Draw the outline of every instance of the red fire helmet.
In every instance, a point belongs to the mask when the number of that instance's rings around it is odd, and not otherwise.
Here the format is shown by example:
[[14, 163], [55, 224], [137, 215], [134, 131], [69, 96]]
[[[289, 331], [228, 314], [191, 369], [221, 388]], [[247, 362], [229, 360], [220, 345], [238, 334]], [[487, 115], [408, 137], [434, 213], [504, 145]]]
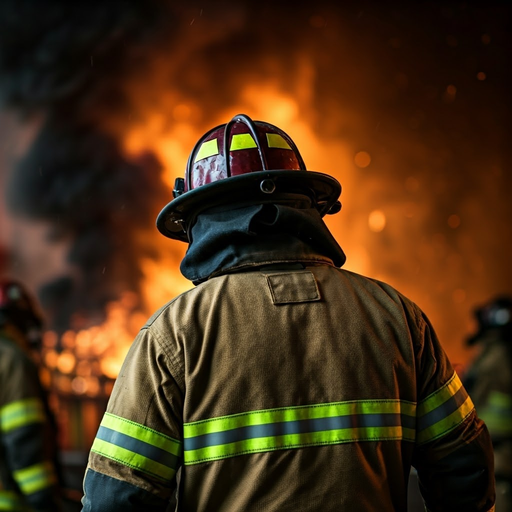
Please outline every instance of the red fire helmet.
[[286, 195], [295, 194], [307, 195], [321, 215], [337, 213], [341, 208], [338, 198], [341, 192], [341, 186], [337, 180], [326, 174], [307, 170], [299, 151], [293, 141], [284, 131], [269, 123], [253, 120], [246, 115], [240, 113], [227, 123], [211, 129], [197, 142], [188, 159], [185, 178], [177, 178], [173, 193], [174, 199], [162, 209], [157, 219], [157, 228], [166, 237], [188, 242], [187, 230], [199, 212], [205, 209], [230, 203], [247, 204], [278, 202]]

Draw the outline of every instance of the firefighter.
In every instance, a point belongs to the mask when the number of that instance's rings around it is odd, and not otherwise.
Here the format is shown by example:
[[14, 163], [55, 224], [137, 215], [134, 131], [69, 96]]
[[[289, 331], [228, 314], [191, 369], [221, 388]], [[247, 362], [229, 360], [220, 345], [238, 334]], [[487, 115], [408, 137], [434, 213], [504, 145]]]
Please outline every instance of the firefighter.
[[473, 311], [477, 326], [476, 332], [467, 339], [467, 346], [477, 346], [479, 350], [468, 369], [464, 380], [465, 386], [471, 396], [479, 415], [488, 426], [494, 448], [496, 487], [496, 512], [512, 512], [512, 296], [497, 296]]
[[41, 338], [42, 320], [33, 300], [21, 283], [10, 279], [1, 278], [0, 283], [0, 510], [17, 511], [42, 511], [53, 512], [61, 510], [58, 482], [57, 459], [57, 447], [55, 423], [47, 402], [45, 392], [38, 377], [38, 368], [34, 358], [34, 352], [39, 352]]
[[196, 286], [159, 309], [138, 334], [123, 364], [91, 451], [84, 481], [83, 511], [290, 511], [406, 511], [410, 466], [416, 467], [424, 500], [429, 511], [492, 511], [494, 506], [494, 479], [491, 442], [485, 425], [477, 416], [472, 403], [423, 312], [390, 285], [341, 269], [346, 257], [322, 219], [340, 210], [340, 184], [332, 176], [308, 170], [293, 140], [278, 127], [241, 114], [204, 134], [190, 154], [184, 179], [176, 180], [173, 200], [158, 214], [157, 227], [164, 236], [189, 244], [179, 269]]

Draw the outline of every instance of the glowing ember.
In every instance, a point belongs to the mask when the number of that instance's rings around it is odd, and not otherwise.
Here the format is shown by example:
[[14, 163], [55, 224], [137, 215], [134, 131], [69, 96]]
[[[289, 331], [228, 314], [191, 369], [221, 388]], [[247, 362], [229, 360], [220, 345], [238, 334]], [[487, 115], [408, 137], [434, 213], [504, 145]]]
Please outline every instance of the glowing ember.
[[359, 168], [365, 168], [369, 166], [371, 162], [371, 156], [365, 151], [361, 151], [355, 154], [354, 160], [356, 164]]
[[386, 224], [386, 217], [384, 213], [380, 210], [375, 210], [370, 213], [368, 220], [368, 224], [371, 231], [376, 232], [380, 232], [385, 228]]

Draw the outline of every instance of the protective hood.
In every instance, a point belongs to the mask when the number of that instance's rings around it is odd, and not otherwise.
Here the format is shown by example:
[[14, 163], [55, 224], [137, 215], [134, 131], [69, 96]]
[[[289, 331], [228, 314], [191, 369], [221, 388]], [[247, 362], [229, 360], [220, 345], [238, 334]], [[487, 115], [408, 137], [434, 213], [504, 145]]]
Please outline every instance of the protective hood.
[[247, 206], [211, 209], [200, 214], [190, 232], [191, 242], [180, 267], [182, 274], [196, 284], [221, 274], [277, 263], [328, 264], [340, 267], [346, 262], [345, 254], [328, 229], [317, 210], [311, 207], [300, 208], [279, 204], [258, 204]]

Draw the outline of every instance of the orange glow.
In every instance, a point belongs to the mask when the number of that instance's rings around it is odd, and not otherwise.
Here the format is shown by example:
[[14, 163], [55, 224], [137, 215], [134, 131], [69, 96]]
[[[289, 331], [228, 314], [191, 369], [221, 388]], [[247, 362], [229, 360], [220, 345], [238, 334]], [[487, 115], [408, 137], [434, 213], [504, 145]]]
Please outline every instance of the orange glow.
[[407, 204], [406, 202], [404, 209], [404, 213], [405, 217], [412, 219], [415, 215], [416, 211], [416, 204], [413, 202], [408, 202]]
[[459, 216], [455, 214], [453, 214], [449, 216], [448, 221], [447, 221], [450, 228], [455, 229], [460, 226], [461, 222], [461, 220]]
[[452, 103], [455, 99], [457, 90], [455, 86], [451, 84], [449, 85], [448, 85], [443, 95], [443, 101], [446, 103]]
[[188, 121], [191, 115], [191, 107], [188, 105], [184, 103], [180, 103], [174, 107], [172, 111], [174, 120], [178, 122], [184, 122]]
[[[137, 302], [134, 293], [124, 293], [119, 300], [108, 305], [106, 319], [103, 324], [75, 332], [70, 330], [66, 331], [60, 338], [60, 342], [63, 348], [59, 354], [55, 349], [43, 347], [43, 358], [47, 367], [54, 372], [54, 385], [60, 392], [65, 393], [85, 394], [89, 396], [94, 396], [104, 392], [100, 379], [115, 379], [130, 346], [139, 329], [143, 326], [150, 313], [136, 310]], [[55, 333], [47, 333], [45, 338], [50, 347], [56, 337]]]
[[455, 289], [452, 294], [453, 301], [456, 303], [463, 303], [466, 299], [466, 294], [465, 290], [458, 288], [460, 289]]
[[[116, 378], [129, 348], [138, 331], [152, 313], [173, 298], [191, 288], [192, 284], [179, 273], [179, 265], [187, 245], [170, 241], [153, 232], [141, 234], [156, 251], [157, 257], [140, 259], [139, 265], [144, 277], [141, 286], [140, 308], [133, 294], [126, 294], [107, 307], [106, 320], [102, 325], [76, 331], [67, 331], [61, 336], [60, 343], [64, 351], [59, 357], [50, 349], [56, 345], [55, 333], [47, 333], [45, 359], [49, 368], [59, 373], [53, 382], [61, 392], [85, 395], [108, 394], [111, 389], [111, 381]], [[300, 70], [298, 99], [282, 92], [278, 84], [271, 81], [264, 83], [247, 85], [240, 93], [240, 102], [227, 111], [222, 111], [209, 121], [204, 131], [240, 113], [246, 113], [256, 120], [266, 120], [286, 130], [299, 148], [309, 170], [329, 173], [339, 179], [344, 189], [351, 189], [353, 178], [352, 171], [354, 163], [361, 168], [369, 167], [371, 160], [370, 154], [363, 150], [355, 154], [337, 137], [327, 138], [316, 133], [312, 122], [313, 112], [306, 113], [298, 104], [308, 105], [311, 101], [312, 67], [304, 63]], [[129, 130], [123, 135], [124, 147], [127, 157], [134, 156], [146, 150], [154, 152], [164, 167], [163, 183], [169, 190], [169, 200], [176, 176], [183, 177], [189, 153], [202, 133], [198, 127], [199, 109], [194, 104], [177, 100], [170, 95], [168, 109], [173, 120], [172, 124], [161, 111], [148, 111], [148, 116], [140, 122], [131, 124]], [[370, 260], [363, 242], [353, 250], [346, 267], [362, 272], [369, 272]], [[370, 213], [369, 228], [376, 232], [383, 230], [387, 220], [380, 210]], [[341, 238], [342, 226], [325, 219], [334, 235]]]
[[[192, 284], [179, 273], [179, 266], [187, 245], [168, 240], [153, 231], [140, 235], [145, 243], [155, 248], [156, 258], [140, 258], [139, 267], [143, 274], [140, 302], [144, 307], [137, 306], [137, 298], [132, 294], [124, 294], [119, 301], [109, 304], [103, 324], [75, 331], [67, 331], [61, 336], [60, 343], [64, 352], [57, 358], [50, 349], [56, 344], [56, 333], [47, 334], [44, 358], [50, 369], [61, 375], [53, 381], [60, 392], [82, 394], [108, 394], [111, 386], [108, 382], [100, 384], [98, 379], [116, 379], [132, 340], [151, 314], [173, 298], [191, 288]], [[338, 139], [321, 137], [316, 133], [310, 119], [299, 106], [298, 100], [282, 92], [278, 84], [271, 82], [249, 85], [240, 92], [240, 102], [227, 111], [222, 111], [209, 121], [204, 131], [240, 113], [246, 113], [256, 120], [266, 120], [284, 129], [299, 147], [308, 169], [331, 174], [338, 178], [344, 187], [351, 187], [354, 154]], [[148, 111], [148, 117], [139, 123], [133, 123], [123, 137], [124, 147], [127, 157], [135, 156], [144, 151], [153, 151], [164, 166], [163, 183], [169, 190], [169, 201], [176, 176], [183, 177], [188, 155], [202, 133], [197, 121], [199, 115], [198, 106], [169, 96], [168, 110], [175, 121], [171, 122], [160, 112]], [[311, 100], [312, 68], [305, 63], [300, 70], [298, 95], [306, 106]], [[354, 267], [362, 271], [368, 269], [369, 259], [365, 249], [361, 245], [358, 257], [350, 259]], [[371, 157], [365, 151], [355, 156], [361, 167], [369, 165]], [[335, 224], [330, 226], [335, 235], [340, 233], [340, 226]]]
[[[373, 234], [385, 230], [403, 237], [403, 229], [413, 222], [420, 223], [430, 212], [420, 197], [425, 185], [417, 176], [405, 174], [402, 183], [403, 201], [385, 203], [385, 210], [371, 208], [372, 195], [382, 190], [382, 183], [368, 172], [362, 182], [356, 169], [367, 169], [372, 163], [370, 152], [355, 149], [338, 133], [318, 129], [322, 124], [313, 107], [314, 67], [305, 61], [299, 64], [295, 79], [296, 88], [293, 94], [287, 93], [276, 79], [253, 82], [241, 88], [238, 99], [234, 99], [229, 108], [206, 113], [197, 104], [168, 90], [157, 109], [138, 91], [133, 91], [133, 100], [144, 116], [119, 129], [126, 158], [132, 158], [146, 151], [153, 152], [163, 165], [162, 185], [168, 189], [170, 198], [176, 177], [183, 177], [189, 153], [201, 135], [214, 126], [224, 123], [236, 114], [245, 113], [255, 120], [265, 120], [280, 127], [289, 134], [299, 148], [308, 169], [330, 174], [339, 180], [343, 188], [341, 199], [343, 207], [359, 216], [347, 217], [342, 210], [340, 215], [325, 218], [325, 222], [347, 253], [347, 261], [344, 268], [390, 282], [389, 275], [375, 276], [372, 248]], [[186, 244], [166, 239], [153, 230], [139, 234], [143, 244], [153, 248], [154, 257], [140, 257], [139, 267], [143, 275], [140, 298], [128, 293], [108, 306], [104, 324], [62, 334], [60, 342], [63, 352], [60, 356], [56, 353], [57, 339], [55, 333], [47, 333], [44, 340], [46, 365], [59, 374], [53, 381], [60, 391], [90, 396], [108, 395], [134, 337], [152, 313], [178, 295], [193, 287], [181, 274], [178, 267], [187, 248]], [[411, 276], [423, 272], [430, 259], [440, 255], [447, 258], [446, 239], [442, 233], [428, 235], [418, 250], [424, 260], [411, 262]], [[337, 114], [346, 126], [358, 124], [358, 114], [340, 108]], [[443, 291], [458, 305], [466, 300], [465, 290], [454, 287]], [[454, 101], [457, 91], [455, 85], [448, 85], [444, 92], [444, 102]], [[452, 230], [459, 226], [460, 218], [454, 214], [446, 220]], [[319, 18], [311, 21], [313, 26], [321, 28], [323, 20]], [[432, 290], [445, 285], [437, 282], [432, 284]], [[387, 165], [381, 158], [378, 165]], [[409, 294], [412, 288], [403, 292]]]
[[74, 331], [68, 330], [62, 335], [61, 342], [63, 346], [63, 347], [72, 349], [75, 345], [75, 338], [76, 334]]
[[112, 357], [106, 357], [101, 360], [100, 364], [103, 374], [110, 378], [115, 378], [118, 374], [122, 364], [122, 358]]
[[375, 210], [370, 213], [368, 220], [368, 224], [371, 231], [376, 232], [381, 232], [385, 228], [386, 224], [386, 217], [384, 213], [380, 210]]
[[43, 336], [43, 341], [42, 339], [43, 346], [48, 348], [52, 348], [56, 347], [58, 341], [58, 337], [56, 333], [52, 331], [46, 331]]
[[87, 385], [87, 384], [86, 380], [82, 377], [78, 377], [73, 378], [71, 385], [72, 388], [75, 394], [82, 394], [86, 391]]
[[420, 186], [419, 180], [412, 176], [410, 176], [406, 179], [405, 183], [405, 187], [407, 191], [411, 192], [415, 192], [419, 190]]
[[63, 351], [58, 357], [57, 362], [57, 366], [58, 370], [62, 373], [67, 374], [71, 373], [74, 368], [76, 360], [74, 354], [68, 351]]
[[360, 168], [365, 168], [369, 166], [371, 162], [371, 156], [365, 151], [361, 151], [357, 153], [356, 154], [354, 158], [355, 164]]

